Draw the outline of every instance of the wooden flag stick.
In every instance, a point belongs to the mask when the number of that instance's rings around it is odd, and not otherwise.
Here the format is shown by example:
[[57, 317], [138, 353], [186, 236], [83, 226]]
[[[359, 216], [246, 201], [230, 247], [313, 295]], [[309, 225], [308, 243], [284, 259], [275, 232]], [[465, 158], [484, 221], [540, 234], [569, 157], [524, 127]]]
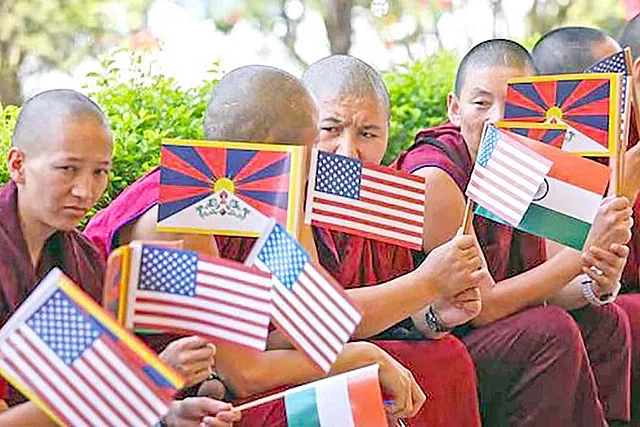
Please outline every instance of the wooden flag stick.
[[470, 199], [468, 199], [466, 204], [464, 216], [462, 226], [462, 234], [467, 235], [471, 233], [471, 228], [473, 220], [474, 215], [473, 211], [474, 207], [474, 202]]
[[286, 389], [285, 391], [277, 393], [261, 398], [251, 401], [239, 406], [232, 409], [234, 411], [240, 412], [251, 408], [277, 400], [284, 397], [287, 393]]
[[[624, 188], [625, 157], [627, 149], [631, 125], [631, 115], [632, 103], [638, 106], [637, 99], [637, 95], [633, 81], [633, 64], [630, 47], [624, 47], [624, 53], [627, 71], [626, 80], [627, 89], [631, 92], [626, 95], [632, 99], [626, 104], [624, 116], [619, 119], [625, 122], [623, 132], [619, 141], [619, 147], [615, 154], [616, 159], [614, 172], [616, 177], [615, 186], [615, 195], [618, 196], [622, 195]], [[636, 119], [639, 119], [640, 118], [638, 108], [635, 108]], [[640, 126], [637, 120], [636, 121], [636, 126]]]

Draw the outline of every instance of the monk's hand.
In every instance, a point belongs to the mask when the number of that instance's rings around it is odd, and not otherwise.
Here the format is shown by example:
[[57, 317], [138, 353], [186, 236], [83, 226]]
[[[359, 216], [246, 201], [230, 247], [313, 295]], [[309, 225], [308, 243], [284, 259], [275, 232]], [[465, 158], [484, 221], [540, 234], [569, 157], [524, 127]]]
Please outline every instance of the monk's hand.
[[633, 223], [632, 215], [633, 211], [630, 203], [628, 199], [624, 197], [607, 197], [602, 201], [584, 246], [585, 248], [596, 247], [607, 250], [613, 244], [618, 244], [625, 245], [631, 238], [631, 227]]
[[376, 346], [370, 346], [376, 352], [375, 358], [379, 366], [379, 378], [383, 393], [392, 397], [392, 403], [385, 405], [385, 410], [391, 414], [396, 418], [409, 418], [415, 416], [426, 400], [426, 396], [416, 381], [412, 373], [391, 356], [383, 350]]
[[233, 409], [231, 404], [203, 397], [193, 397], [178, 401], [174, 401], [169, 412], [164, 419], [167, 426], [172, 427], [231, 427], [233, 423], [240, 420], [241, 414]]
[[433, 303], [433, 309], [447, 328], [452, 328], [456, 326], [464, 324], [470, 321], [480, 314], [482, 307], [481, 294], [479, 288], [473, 288], [462, 292], [452, 298], [440, 298]]
[[170, 343], [160, 355], [160, 357], [181, 373], [186, 379], [186, 387], [192, 386], [201, 382], [208, 378], [213, 371], [215, 364], [215, 346], [203, 338], [196, 336], [192, 336], [179, 339]]
[[582, 253], [581, 260], [583, 273], [587, 275], [595, 284], [594, 289], [596, 289], [597, 296], [610, 295], [618, 291], [619, 282], [621, 278], [627, 259], [629, 252], [628, 246], [617, 244], [612, 244], [608, 251], [594, 246], [590, 247]]
[[460, 235], [455, 237], [448, 242], [432, 250], [422, 264], [416, 270], [420, 276], [427, 278], [426, 282], [435, 284], [436, 292], [443, 298], [453, 298], [460, 293], [477, 287], [479, 282], [486, 279], [487, 272], [484, 267], [482, 254], [476, 242], [475, 236], [469, 235]]

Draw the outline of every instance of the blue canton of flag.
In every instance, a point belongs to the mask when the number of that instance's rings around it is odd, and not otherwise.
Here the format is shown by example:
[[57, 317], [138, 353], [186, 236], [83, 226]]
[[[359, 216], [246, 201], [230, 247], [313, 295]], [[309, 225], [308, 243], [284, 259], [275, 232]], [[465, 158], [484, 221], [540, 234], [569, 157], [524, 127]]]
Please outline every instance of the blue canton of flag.
[[168, 248], [161, 248], [150, 246], [144, 246], [142, 250], [142, 258], [140, 270], [140, 280], [139, 289], [153, 291], [157, 291], [186, 296], [194, 296], [196, 293], [196, 284], [198, 257], [197, 253], [183, 250]]
[[60, 291], [56, 291], [26, 322], [35, 332], [53, 351], [65, 364], [70, 365], [84, 353], [104, 331], [95, 321], [80, 311], [72, 301]]
[[625, 112], [627, 101], [626, 103], [627, 95], [627, 80], [629, 72], [624, 51], [620, 51], [602, 60], [590, 67], [587, 71], [589, 73], [619, 73], [623, 74], [621, 82], [622, 89], [621, 94], [621, 115]]
[[315, 189], [320, 192], [359, 200], [362, 177], [362, 162], [345, 157], [333, 155], [323, 152], [318, 152], [318, 160], [317, 175]]
[[486, 129], [486, 133], [482, 145], [480, 152], [478, 155], [477, 163], [484, 167], [486, 167], [498, 143], [498, 132], [496, 128], [492, 126], [488, 126]]
[[345, 293], [332, 277], [313, 261], [299, 243], [282, 227], [273, 221], [255, 245], [247, 260], [248, 265], [255, 264], [258, 268], [270, 272], [274, 278], [272, 292], [272, 306], [271, 315], [277, 325], [290, 339], [293, 344], [302, 351], [318, 366], [325, 372], [329, 371], [344, 346], [361, 320], [361, 315]]
[[277, 223], [267, 238], [262, 249], [258, 255], [258, 258], [269, 270], [287, 289], [291, 290], [309, 259], [308, 255], [305, 251], [291, 235]]

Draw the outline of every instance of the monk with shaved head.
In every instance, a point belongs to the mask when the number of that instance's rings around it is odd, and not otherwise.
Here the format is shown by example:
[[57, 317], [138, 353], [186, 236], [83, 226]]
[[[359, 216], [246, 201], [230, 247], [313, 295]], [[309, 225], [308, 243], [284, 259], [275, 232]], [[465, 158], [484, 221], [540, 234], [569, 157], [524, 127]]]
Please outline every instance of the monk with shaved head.
[[[487, 425], [547, 426], [614, 425], [628, 420], [629, 384], [629, 321], [615, 304], [592, 305], [582, 293], [582, 281], [586, 280], [598, 296], [613, 292], [622, 271], [628, 250], [624, 245], [629, 238], [631, 208], [625, 198], [618, 198], [602, 204], [583, 252], [565, 248], [547, 261], [544, 240], [477, 216], [472, 223], [493, 279], [481, 285], [482, 307], [480, 314], [459, 332], [476, 365], [483, 421]], [[465, 191], [478, 152], [484, 123], [498, 121], [503, 117], [508, 79], [533, 75], [536, 71], [527, 50], [513, 41], [497, 39], [484, 42], [474, 47], [460, 62], [454, 90], [448, 97], [448, 123], [419, 133], [413, 146], [399, 158], [397, 165], [403, 170], [425, 177], [428, 182], [425, 223], [424, 248], [426, 253], [453, 236], [463, 219], [465, 208]], [[600, 268], [604, 274], [597, 275], [590, 266]]]
[[[28, 100], [23, 106], [14, 131], [8, 159], [10, 182], [0, 189], [0, 252], [0, 325], [7, 321], [52, 267], [58, 267], [97, 301], [101, 300], [104, 262], [99, 250], [76, 230], [77, 225], [102, 195], [107, 185], [112, 155], [112, 135], [105, 116], [97, 105], [83, 95], [71, 90], [55, 90], [42, 93]], [[227, 426], [239, 418], [237, 413], [225, 412], [231, 405], [205, 398], [199, 398], [175, 402], [165, 419], [166, 425], [192, 425]], [[10, 386], [5, 394], [6, 384], [0, 379], [0, 390], [4, 394], [0, 403], [0, 425], [53, 425], [47, 416], [30, 403], [25, 403], [25, 397]], [[172, 364], [188, 353], [180, 351], [180, 342], [162, 356]], [[181, 339], [188, 347], [198, 337]], [[205, 359], [208, 367], [211, 362], [211, 355]], [[5, 412], [4, 400], [11, 406]]]
[[[226, 75], [213, 90], [207, 109], [204, 127], [206, 138], [213, 140], [301, 144], [312, 148], [317, 136], [317, 112], [314, 100], [298, 79], [278, 69], [261, 66], [250, 66], [235, 70]], [[217, 344], [216, 363], [218, 375], [223, 379], [231, 398], [252, 398], [261, 393], [318, 379], [321, 375], [302, 352], [289, 348], [271, 348], [265, 352], [249, 352], [243, 347], [222, 342]], [[215, 247], [214, 237], [159, 233], [155, 231], [159, 178], [159, 170], [154, 170], [127, 189], [105, 210], [97, 215], [84, 231], [107, 252], [119, 244], [124, 244], [133, 239], [146, 239], [184, 240], [186, 248], [205, 251]], [[426, 398], [410, 372], [377, 346], [366, 342], [348, 343], [332, 368], [332, 374], [375, 363], [380, 364], [380, 379], [383, 390], [392, 397], [393, 402], [388, 409], [400, 417], [413, 416], [420, 408]], [[242, 425], [286, 426], [286, 419], [282, 400], [244, 412]], [[219, 253], [225, 257], [243, 261], [256, 239], [224, 237], [218, 239]], [[312, 233], [308, 230], [300, 236], [309, 248], [313, 249]]]
[[[620, 40], [620, 44], [598, 29], [582, 27], [565, 27], [553, 30], [542, 37], [533, 49], [533, 58], [541, 72], [568, 73], [576, 73], [621, 50], [621, 46], [631, 46], [634, 73], [633, 82], [637, 90], [640, 86], [640, 61], [637, 56], [640, 39], [635, 40], [633, 35], [637, 30], [640, 20], [636, 18], [628, 23]], [[637, 143], [637, 130], [634, 116], [632, 116], [629, 142], [630, 148], [626, 155], [626, 160], [623, 193], [634, 205], [634, 222], [632, 230], [632, 238], [628, 245], [630, 249], [628, 260], [621, 281], [623, 294], [616, 299], [616, 304], [624, 309], [630, 320], [632, 342], [631, 425], [640, 425], [640, 351], [637, 345], [640, 341], [640, 268], [640, 202], [637, 195], [640, 190], [640, 147]], [[553, 48], [558, 52], [552, 58], [548, 57], [548, 51]], [[600, 160], [605, 163], [608, 158]]]

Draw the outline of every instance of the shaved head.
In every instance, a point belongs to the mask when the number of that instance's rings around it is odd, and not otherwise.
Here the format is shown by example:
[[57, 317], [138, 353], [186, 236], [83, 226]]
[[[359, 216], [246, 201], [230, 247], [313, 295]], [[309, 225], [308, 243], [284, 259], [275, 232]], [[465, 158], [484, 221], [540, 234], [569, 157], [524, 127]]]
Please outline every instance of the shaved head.
[[627, 23], [619, 40], [620, 46], [625, 47], [630, 47], [634, 59], [640, 57], [640, 13]]
[[312, 94], [317, 102], [324, 100], [341, 98], [345, 95], [371, 99], [377, 102], [390, 114], [390, 104], [388, 91], [379, 73], [368, 64], [354, 57], [346, 55], [333, 55], [311, 65], [302, 76], [302, 81]]
[[[25, 152], [42, 152], [47, 142], [54, 135], [58, 136], [65, 131], [67, 120], [80, 120], [84, 121], [93, 120], [101, 125], [110, 134], [109, 126], [106, 117], [97, 104], [82, 94], [72, 90], [61, 89], [43, 92], [29, 99], [22, 107], [11, 140], [13, 146]], [[90, 144], [93, 141], [85, 141]]]
[[266, 142], [271, 143], [312, 144], [317, 133], [317, 111], [312, 97], [300, 80], [282, 70], [265, 66], [246, 66], [232, 71], [224, 76], [213, 90], [207, 109], [204, 124], [204, 136], [210, 140]]
[[620, 49], [616, 41], [598, 29], [583, 27], [564, 27], [550, 31], [539, 40], [533, 48], [532, 55], [537, 69], [540, 74], [560, 74], [579, 73], [583, 72], [592, 65], [604, 58], [611, 55]]
[[481, 43], [472, 48], [462, 59], [457, 71], [454, 90], [457, 96], [459, 96], [466, 81], [467, 76], [472, 70], [500, 67], [512, 68], [526, 70], [532, 73], [535, 69], [532, 58], [524, 47], [514, 41], [503, 39], [493, 39]]

